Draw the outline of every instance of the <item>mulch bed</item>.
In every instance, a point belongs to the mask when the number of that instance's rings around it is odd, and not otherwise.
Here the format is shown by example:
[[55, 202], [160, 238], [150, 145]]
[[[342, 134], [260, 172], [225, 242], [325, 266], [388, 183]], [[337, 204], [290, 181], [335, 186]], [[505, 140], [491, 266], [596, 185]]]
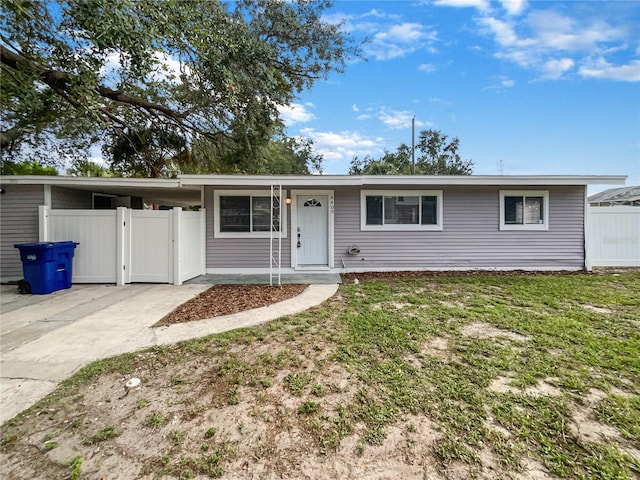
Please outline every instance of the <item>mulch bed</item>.
[[247, 285], [237, 285], [215, 285], [177, 308], [159, 321], [155, 326], [163, 326], [232, 314], [273, 304], [299, 295], [306, 289], [307, 285], [298, 284], [275, 286], [253, 284]]

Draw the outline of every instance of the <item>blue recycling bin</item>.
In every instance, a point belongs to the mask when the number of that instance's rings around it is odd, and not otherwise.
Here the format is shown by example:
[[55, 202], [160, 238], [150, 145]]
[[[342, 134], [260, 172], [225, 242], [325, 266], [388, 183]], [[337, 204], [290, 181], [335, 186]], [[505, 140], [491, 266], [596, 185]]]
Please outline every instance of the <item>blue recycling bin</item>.
[[19, 249], [23, 267], [24, 282], [20, 284], [19, 289], [20, 293], [48, 294], [58, 290], [71, 288], [72, 282], [72, 261], [77, 243], [72, 241], [64, 241], [62, 242], [32, 243], [15, 244], [14, 247]]

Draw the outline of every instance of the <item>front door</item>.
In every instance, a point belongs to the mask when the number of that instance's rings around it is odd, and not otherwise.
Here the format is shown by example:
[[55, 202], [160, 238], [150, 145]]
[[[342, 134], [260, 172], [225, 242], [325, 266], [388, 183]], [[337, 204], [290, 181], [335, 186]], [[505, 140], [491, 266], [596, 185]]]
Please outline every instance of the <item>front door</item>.
[[297, 195], [297, 264], [300, 266], [328, 266], [328, 195]]

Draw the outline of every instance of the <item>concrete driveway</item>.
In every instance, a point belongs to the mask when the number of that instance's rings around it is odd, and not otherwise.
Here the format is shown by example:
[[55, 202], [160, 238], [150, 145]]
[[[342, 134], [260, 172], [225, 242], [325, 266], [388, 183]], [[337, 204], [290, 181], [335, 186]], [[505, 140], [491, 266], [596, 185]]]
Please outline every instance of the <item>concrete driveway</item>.
[[0, 423], [4, 422], [35, 403], [55, 389], [59, 382], [67, 378], [80, 368], [96, 360], [156, 345], [167, 344], [261, 323], [286, 315], [294, 314], [319, 304], [334, 294], [338, 285], [312, 285], [300, 296], [270, 306], [226, 316], [157, 328], [150, 327], [175, 308], [211, 286], [199, 284], [186, 284], [182, 286], [135, 284], [119, 287], [108, 285], [74, 285], [71, 289], [59, 291], [49, 295], [18, 295], [16, 286], [1, 286], [0, 341]]

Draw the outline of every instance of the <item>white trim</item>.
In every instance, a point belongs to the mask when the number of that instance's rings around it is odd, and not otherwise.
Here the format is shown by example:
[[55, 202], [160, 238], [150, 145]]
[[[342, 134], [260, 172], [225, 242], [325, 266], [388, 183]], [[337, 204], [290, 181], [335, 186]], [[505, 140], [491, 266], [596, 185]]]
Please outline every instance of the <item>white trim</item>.
[[584, 190], [583, 226], [584, 244], [584, 265], [586, 271], [592, 271], [592, 244], [590, 236], [590, 227], [589, 203], [587, 191], [587, 187]]
[[[549, 231], [549, 190], [499, 190], [499, 213], [500, 217], [499, 222], [499, 229], [502, 231]], [[508, 196], [537, 197], [543, 197], [543, 223], [539, 224], [505, 224], [505, 218], [504, 199]]]
[[0, 177], [1, 183], [8, 184], [48, 185], [65, 186], [70, 186], [81, 185], [99, 187], [138, 187], [151, 188], [155, 187], [162, 188], [178, 188], [182, 187], [180, 180], [176, 179], [152, 179], [126, 178], [84, 177], [62, 176], [36, 176], [22, 175], [20, 176], [4, 176]]
[[[360, 231], [443, 231], [443, 190], [361, 190], [360, 195], [360, 214], [361, 220]], [[424, 225], [420, 223], [412, 224], [366, 225], [366, 196], [393, 196], [397, 197], [402, 196], [435, 196], [437, 199], [436, 211], [437, 219], [437, 223]], [[419, 210], [421, 216], [422, 202], [419, 200]], [[384, 220], [384, 204], [383, 206], [383, 222]]]
[[21, 175], [19, 176], [1, 176], [0, 181], [4, 184], [50, 185], [73, 186], [81, 185], [99, 187], [181, 188], [206, 185], [222, 187], [229, 186], [243, 186], [266, 187], [274, 183], [290, 186], [306, 187], [365, 186], [387, 185], [400, 186], [422, 186], [473, 185], [523, 186], [582, 185], [624, 185], [627, 175], [517, 175], [513, 176], [501, 175], [458, 175], [454, 176], [438, 175], [366, 175], [362, 176], [342, 175], [179, 175], [177, 179], [147, 179], [57, 176], [37, 176]]
[[474, 185], [518, 186], [585, 185], [591, 184], [602, 185], [624, 185], [627, 175], [524, 175], [520, 176], [492, 175], [457, 175], [453, 176], [437, 175], [365, 175], [361, 176], [343, 175], [273, 175], [269, 176], [253, 175], [178, 175], [181, 186], [199, 185], [228, 186], [268, 186], [274, 183], [292, 187], [303, 187], [368, 186], [390, 185], [397, 186], [421, 186]]
[[52, 208], [52, 189], [51, 185], [44, 185], [43, 187], [44, 201], [44, 205], [50, 208]]
[[[247, 196], [251, 197], [254, 196], [269, 197], [270, 199], [271, 194], [269, 190], [225, 190], [215, 189], [213, 193], [214, 197], [213, 202], [214, 238], [270, 238], [270, 231], [250, 232], [220, 232], [220, 196], [239, 196], [243, 197]], [[287, 209], [284, 207], [281, 223], [282, 238], [287, 238]], [[282, 194], [285, 199], [287, 192], [283, 189]]]
[[[294, 271], [307, 270], [316, 270], [321, 271], [326, 268], [333, 269], [334, 265], [334, 213], [335, 207], [334, 190], [290, 190], [290, 198], [292, 199], [291, 208], [291, 267]], [[328, 229], [327, 233], [328, 259], [328, 263], [327, 267], [317, 266], [308, 267], [304, 266], [298, 266], [297, 261], [297, 230], [298, 226], [297, 211], [297, 196], [308, 196], [310, 195], [326, 195], [329, 201], [328, 208]]]

